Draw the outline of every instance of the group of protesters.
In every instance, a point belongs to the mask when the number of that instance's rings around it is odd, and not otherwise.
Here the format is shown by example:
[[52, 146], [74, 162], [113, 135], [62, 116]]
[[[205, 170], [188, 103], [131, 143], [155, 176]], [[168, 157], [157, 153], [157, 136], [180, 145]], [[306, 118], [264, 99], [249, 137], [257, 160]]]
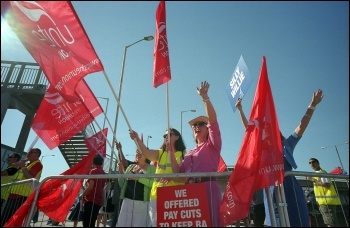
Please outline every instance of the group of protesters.
[[[222, 197], [219, 182], [215, 177], [191, 178], [118, 178], [113, 181], [112, 185], [108, 185], [112, 180], [93, 178], [86, 180], [84, 187], [78, 197], [79, 206], [82, 216], [70, 215], [68, 219], [75, 220], [74, 226], [78, 226], [78, 221], [82, 221], [84, 227], [92, 227], [99, 226], [101, 216], [104, 216], [104, 226], [131, 227], [137, 226], [150, 227], [157, 227], [157, 191], [158, 187], [200, 183], [205, 183], [208, 193], [207, 197], [211, 226], [218, 227], [222, 225], [220, 221], [220, 205]], [[129, 132], [131, 139], [135, 141], [137, 147], [135, 161], [125, 159], [120, 141], [115, 144], [118, 150], [118, 174], [159, 174], [205, 172], [216, 172], [219, 162], [222, 144], [220, 130], [215, 109], [208, 95], [209, 83], [204, 80], [196, 90], [203, 102], [206, 116], [199, 116], [189, 121], [196, 144], [194, 148], [187, 151], [184, 141], [179, 131], [174, 128], [167, 129], [163, 136], [164, 140], [162, 146], [158, 149], [151, 149], [146, 146], [135, 130]], [[8, 166], [6, 170], [2, 171], [2, 175], [11, 178], [6, 182], [35, 178], [39, 181], [43, 166], [39, 159], [41, 152], [39, 148], [33, 148], [28, 153], [25, 160], [20, 160], [19, 154], [15, 153], [8, 157]], [[310, 226], [305, 198], [300, 199], [304, 192], [295, 177], [286, 177], [284, 181], [288, 211], [291, 226]], [[322, 90], [317, 90], [313, 95], [309, 106], [300, 123], [291, 135], [286, 138], [281, 134], [284, 158], [284, 169], [287, 171], [297, 167], [293, 157], [293, 150], [303, 134], [317, 105], [323, 98]], [[1, 191], [2, 203], [6, 201], [2, 215], [1, 226], [5, 224], [33, 191], [34, 187], [27, 184], [10, 186], [7, 191]], [[100, 154], [96, 154], [93, 160], [93, 167], [88, 174], [106, 174], [103, 168], [104, 157]], [[264, 213], [263, 217], [257, 214], [256, 225], [263, 225], [268, 210], [265, 204], [265, 211], [262, 200], [262, 191], [258, 191], [260, 214]], [[241, 99], [237, 100], [236, 106], [239, 112], [244, 128], [247, 128], [249, 124], [242, 109]], [[106, 211], [108, 197], [112, 198], [114, 207], [112, 211]], [[107, 221], [107, 213], [112, 217]], [[76, 213], [76, 209], [70, 213]], [[241, 218], [245, 220], [249, 224], [246, 218]]]

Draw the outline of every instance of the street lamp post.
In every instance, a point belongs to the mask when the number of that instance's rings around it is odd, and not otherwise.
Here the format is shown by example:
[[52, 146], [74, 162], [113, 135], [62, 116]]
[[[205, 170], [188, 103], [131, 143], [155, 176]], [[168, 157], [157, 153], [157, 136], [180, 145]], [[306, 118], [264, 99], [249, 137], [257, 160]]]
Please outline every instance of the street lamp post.
[[[141, 39], [131, 44], [124, 47], [124, 51], [122, 65], [120, 81], [119, 88], [118, 98], [120, 103], [121, 97], [122, 86], [124, 73], [125, 64], [127, 49], [135, 44], [140, 42], [144, 40], [149, 41], [153, 40], [155, 38], [152, 36], [148, 36]], [[114, 136], [116, 133], [116, 131], [118, 119], [119, 109], [119, 104], [117, 107], [116, 114], [114, 130]]]
[[[346, 142], [342, 144], [334, 145], [334, 146], [336, 150], [337, 155], [342, 169], [344, 171], [343, 163], [342, 163], [338, 150], [337, 146], [341, 145], [348, 144], [348, 142]], [[321, 149], [325, 149], [329, 147], [328, 146], [325, 146], [321, 147]]]
[[148, 135], [147, 138], [147, 145], [146, 143], [147, 147], [148, 148], [149, 137], [150, 138], [152, 138], [152, 136]]
[[181, 130], [180, 131], [182, 137], [182, 114], [185, 112], [196, 112], [196, 110], [184, 110], [186, 111], [181, 111], [180, 120], [181, 126]]
[[41, 163], [44, 157], [52, 156], [56, 156], [54, 155], [44, 155], [45, 156], [42, 156], [40, 161]]
[[[153, 40], [155, 38], [152, 36], [147, 36], [131, 44], [124, 47], [124, 51], [122, 65], [120, 81], [119, 88], [118, 98], [116, 98], [120, 101], [117, 103], [120, 103], [121, 97], [122, 86], [124, 73], [125, 64], [127, 49], [135, 44], [140, 42], [144, 40], [149, 41]], [[116, 132], [118, 119], [119, 109], [119, 105], [117, 105], [116, 115], [114, 128], [113, 131], [113, 144], [116, 140]], [[114, 147], [112, 147], [111, 160], [112, 161], [113, 159]]]

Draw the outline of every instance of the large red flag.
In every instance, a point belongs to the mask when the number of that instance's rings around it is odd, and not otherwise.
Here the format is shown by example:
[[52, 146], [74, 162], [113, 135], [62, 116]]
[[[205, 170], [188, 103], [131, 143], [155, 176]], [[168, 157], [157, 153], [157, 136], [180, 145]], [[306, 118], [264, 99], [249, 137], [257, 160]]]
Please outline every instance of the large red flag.
[[106, 140], [108, 129], [106, 128], [101, 131], [88, 138], [84, 139], [86, 145], [90, 153], [94, 152], [98, 152], [99, 153], [104, 157], [106, 157]]
[[70, 1], [1, 1], [1, 14], [8, 24], [17, 35], [25, 47], [37, 62], [40, 66], [51, 84], [66, 100], [73, 101], [79, 100], [74, 91], [79, 81], [85, 76], [90, 73], [101, 71], [103, 70], [103, 66], [98, 57]]
[[98, 101], [84, 80], [81, 80], [77, 85], [76, 92], [82, 100], [71, 103], [64, 100], [57, 92], [53, 86], [50, 86], [45, 95], [32, 122], [32, 128], [48, 147], [50, 150], [65, 142], [82, 130], [90, 123], [94, 120], [95, 117], [103, 111]]
[[160, 85], [168, 82], [171, 78], [170, 64], [169, 55], [168, 44], [166, 30], [166, 14], [165, 1], [160, 1], [156, 13], [156, 33], [155, 37], [154, 56], [154, 68], [153, 85], [156, 89]]
[[[49, 217], [54, 220], [60, 222], [64, 222], [66, 219], [68, 212], [69, 212], [82, 185], [83, 179], [50, 179], [41, 186], [40, 191], [37, 202], [38, 209], [44, 213]], [[35, 196], [35, 192], [33, 192], [28, 198], [25, 202], [17, 211], [8, 221], [5, 225], [5, 227], [22, 227], [25, 219], [28, 215]], [[62, 173], [61, 175], [81, 175], [88, 174], [92, 164], [96, 152], [90, 153], [86, 156], [78, 163], [71, 168]]]
[[225, 162], [222, 157], [221, 155], [220, 158], [217, 172], [225, 172], [223, 171], [227, 170], [227, 166]]
[[259, 79], [248, 125], [242, 144], [237, 162], [228, 182], [220, 207], [221, 223], [223, 227], [244, 218], [248, 215], [253, 195], [255, 191], [275, 184], [276, 181], [283, 183], [284, 172], [282, 146], [277, 118], [267, 72], [265, 57], [263, 57], [263, 61]]

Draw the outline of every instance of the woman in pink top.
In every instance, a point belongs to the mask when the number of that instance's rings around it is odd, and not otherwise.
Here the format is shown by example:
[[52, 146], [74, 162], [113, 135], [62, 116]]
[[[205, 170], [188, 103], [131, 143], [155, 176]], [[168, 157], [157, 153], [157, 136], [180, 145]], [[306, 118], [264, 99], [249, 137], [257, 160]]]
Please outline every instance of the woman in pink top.
[[[188, 122], [193, 130], [193, 134], [197, 145], [186, 154], [183, 161], [180, 166], [180, 172], [184, 173], [199, 172], [217, 172], [222, 144], [220, 131], [215, 110], [208, 96], [209, 83], [205, 81], [201, 83], [199, 89], [197, 86], [197, 91], [203, 100], [205, 109], [207, 116], [199, 116]], [[215, 177], [202, 177], [200, 178], [190, 178], [185, 182], [189, 184], [205, 182], [207, 187], [207, 194], [210, 211], [211, 225], [213, 227], [220, 227], [219, 215], [221, 198], [221, 192], [219, 183]]]

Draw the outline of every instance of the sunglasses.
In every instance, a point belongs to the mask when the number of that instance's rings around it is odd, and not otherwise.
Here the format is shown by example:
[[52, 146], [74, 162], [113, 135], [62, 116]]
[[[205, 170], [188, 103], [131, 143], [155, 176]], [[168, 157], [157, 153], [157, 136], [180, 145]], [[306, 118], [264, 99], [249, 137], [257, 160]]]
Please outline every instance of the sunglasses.
[[10, 156], [7, 158], [14, 158], [14, 156]]
[[[169, 134], [164, 134], [166, 135], [163, 135], [164, 140], [168, 135]], [[174, 135], [173, 133], [170, 133], [170, 137]]]
[[196, 122], [198, 123], [194, 123], [192, 126], [192, 128], [194, 128], [198, 126], [201, 127], [206, 126], [206, 123], [204, 122]]
[[309, 161], [309, 164], [316, 163], [318, 162], [315, 161]]

